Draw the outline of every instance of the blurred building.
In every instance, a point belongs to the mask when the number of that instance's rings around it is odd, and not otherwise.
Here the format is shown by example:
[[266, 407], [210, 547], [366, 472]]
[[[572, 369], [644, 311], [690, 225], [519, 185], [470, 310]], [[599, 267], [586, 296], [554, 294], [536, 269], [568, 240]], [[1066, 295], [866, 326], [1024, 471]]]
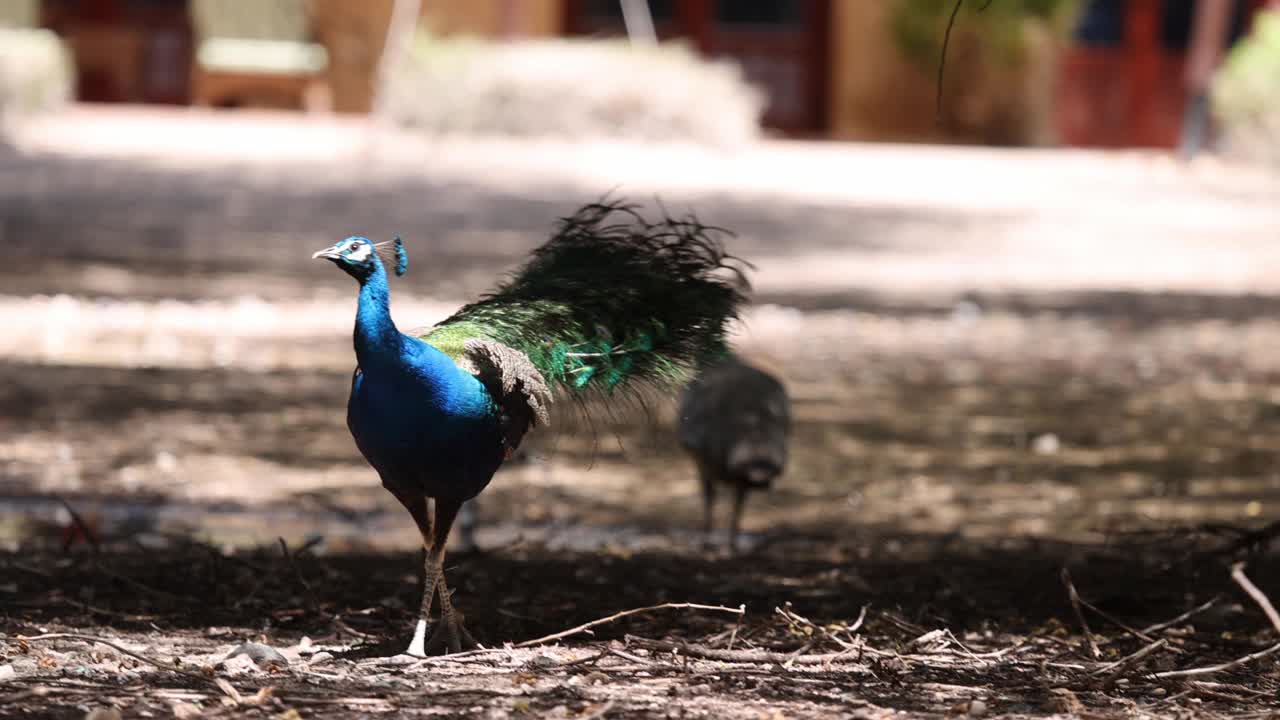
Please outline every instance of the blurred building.
[[[965, 72], [975, 55], [958, 46], [948, 68], [960, 95], [950, 137], [935, 124], [933, 74], [904, 58], [887, 28], [891, 3], [884, 0], [647, 0], [657, 38], [684, 38], [706, 55], [739, 60], [749, 78], [769, 92], [765, 124], [790, 135], [889, 140], [961, 139], [1010, 144], [1059, 141], [1084, 146], [1173, 146], [1177, 141], [1185, 103], [1183, 67], [1195, 20], [1195, 0], [1083, 0], [1080, 21], [1065, 48], [1045, 41], [1027, 66], [1013, 73]], [[80, 99], [89, 101], [331, 108], [346, 112], [366, 112], [371, 105], [373, 78], [394, 0], [2, 0], [38, 4], [40, 23], [60, 33], [75, 53]], [[495, 37], [623, 34], [627, 19], [618, 0], [422, 0], [422, 17], [437, 32]], [[1230, 35], [1238, 38], [1264, 0], [1226, 0], [1232, 3]]]
[[[1061, 58], [1056, 103], [1056, 128], [1062, 143], [1078, 146], [1121, 147], [1139, 146], [1174, 147], [1179, 141], [1190, 98], [1186, 64], [1193, 45], [1198, 14], [1197, 0], [1085, 0], [1070, 43]], [[1227, 0], [1214, 3], [1223, 14], [1219, 50], [1245, 35], [1251, 16], [1267, 4], [1266, 0]]]

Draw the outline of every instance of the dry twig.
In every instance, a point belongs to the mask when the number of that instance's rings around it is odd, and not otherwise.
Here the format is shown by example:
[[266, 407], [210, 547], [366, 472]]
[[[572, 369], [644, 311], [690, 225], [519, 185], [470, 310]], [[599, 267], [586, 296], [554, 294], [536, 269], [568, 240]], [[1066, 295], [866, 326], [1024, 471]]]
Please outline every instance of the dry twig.
[[[1280, 652], [1280, 642], [1267, 648], [1219, 665], [1156, 673], [1154, 677], [1160, 679], [1197, 676], [1222, 672], [1234, 669], [1271, 655]], [[1244, 563], [1236, 563], [1232, 568], [1231, 577], [1261, 608], [1278, 632], [1280, 632], [1280, 615], [1265, 594], [1243, 573]]]
[[1142, 629], [1141, 632], [1148, 635], [1171, 627], [1187, 620], [1196, 615], [1209, 609], [1220, 600], [1220, 596], [1214, 596], [1214, 597], [1198, 606], [1170, 620], [1152, 625]]
[[1103, 666], [1093, 671], [1090, 676], [1106, 675], [1103, 681], [1106, 686], [1115, 682], [1128, 668], [1154, 653], [1168, 646], [1168, 640], [1163, 638], [1149, 644], [1130, 654], [1116, 661]]
[[1232, 565], [1231, 577], [1260, 607], [1278, 633], [1280, 631], [1280, 615], [1269, 599], [1244, 573], [1244, 563], [1239, 562]]
[[605, 648], [604, 650], [594, 655], [590, 655], [567, 662], [561, 663], [560, 668], [565, 668], [588, 664], [594, 665], [600, 660], [611, 654], [610, 648]]
[[1061, 570], [1061, 579], [1067, 590], [1069, 599], [1076, 618], [1080, 624], [1088, 647], [1092, 656], [1096, 659], [1101, 657], [1101, 651], [1083, 613], [1081, 599], [1071, 579], [1069, 570], [1064, 566]]
[[[101, 552], [101, 544], [97, 535], [90, 526], [68, 501], [60, 495], [55, 495], [58, 501], [69, 514], [75, 528], [81, 532], [95, 554]], [[64, 544], [64, 550], [69, 549], [74, 541], [74, 536], [68, 536]]]
[[626, 644], [661, 652], [675, 652], [687, 657], [724, 662], [751, 663], [786, 665], [807, 665], [824, 664], [849, 656], [849, 651], [808, 655], [800, 655], [767, 651], [758, 651], [740, 650], [736, 651], [707, 648], [680, 643], [627, 636]]
[[739, 604], [739, 616], [730, 634], [727, 645], [727, 648], [731, 650], [736, 642], [738, 633], [745, 618], [745, 604]]
[[283, 554], [290, 564], [294, 573], [295, 577], [303, 589], [310, 609], [313, 613], [318, 611], [318, 603], [310, 584], [303, 575], [294, 555], [290, 550], [283, 536], [277, 538]]
[[609, 653], [614, 656], [627, 661], [639, 664], [646, 667], [651, 666], [652, 662], [643, 658], [623, 651], [616, 648], [610, 648]]
[[736, 614], [741, 618], [745, 613], [745, 605], [737, 608], [689, 603], [663, 603], [663, 604], [627, 610], [577, 626], [561, 632], [515, 644], [513, 648], [525, 648], [544, 644], [577, 634], [585, 632], [590, 633], [590, 629], [628, 616], [665, 609], [680, 609], [703, 610]]
[[[1082, 607], [1091, 611], [1103, 619], [1118, 627], [1126, 633], [1146, 643], [1154, 643], [1156, 639], [1143, 631], [1132, 627], [1110, 614], [1080, 597], [1079, 601]], [[1114, 639], [1109, 641], [1114, 642]]]

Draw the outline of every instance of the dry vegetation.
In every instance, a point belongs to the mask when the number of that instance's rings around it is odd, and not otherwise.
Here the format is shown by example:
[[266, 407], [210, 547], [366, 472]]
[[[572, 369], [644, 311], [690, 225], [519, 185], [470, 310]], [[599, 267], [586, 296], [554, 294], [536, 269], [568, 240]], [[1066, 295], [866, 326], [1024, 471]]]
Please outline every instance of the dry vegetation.
[[735, 147], [756, 138], [764, 105], [762, 92], [747, 83], [739, 66], [728, 60], [708, 61], [681, 44], [636, 47], [623, 40], [527, 40], [513, 44], [435, 37], [423, 31], [392, 75], [387, 97], [387, 110], [396, 121], [417, 131], [433, 134], [543, 136], [566, 138], [618, 137], [666, 141], [685, 141]]

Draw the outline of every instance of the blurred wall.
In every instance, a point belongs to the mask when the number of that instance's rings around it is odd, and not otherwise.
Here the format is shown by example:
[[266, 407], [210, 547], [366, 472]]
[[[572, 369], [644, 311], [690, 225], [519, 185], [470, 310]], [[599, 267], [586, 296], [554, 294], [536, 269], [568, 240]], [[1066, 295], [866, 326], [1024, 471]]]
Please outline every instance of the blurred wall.
[[371, 111], [376, 73], [394, 0], [363, 0], [357, 3], [346, 0], [310, 0], [317, 38], [325, 47], [329, 55], [328, 78], [332, 95], [333, 109], [338, 112], [361, 113]]
[[460, 2], [452, 0], [422, 0], [422, 21], [434, 32], [449, 35], [470, 35], [490, 37], [514, 36], [532, 36], [541, 37], [557, 35], [562, 31], [564, 13], [563, 0], [467, 0]]
[[954, 30], [947, 58], [942, 127], [935, 120], [936, 67], [917, 64], [900, 52], [889, 26], [893, 2], [833, 2], [830, 83], [830, 136], [837, 139], [877, 141], [966, 141], [1000, 145], [1019, 144], [1044, 144], [1052, 141], [1051, 116], [1054, 70], [1058, 48], [1049, 34], [1028, 26], [1028, 62], [1018, 67], [1002, 67], [985, 54], [981, 38], [959, 26]]
[[830, 90], [830, 128], [834, 137], [842, 139], [905, 139], [919, 136], [928, 131], [931, 123], [922, 121], [923, 97], [917, 87], [927, 80], [923, 73], [899, 53], [890, 34], [885, 31], [891, 10], [887, 2], [835, 2], [832, 8], [832, 28]]
[[[329, 78], [334, 110], [338, 112], [359, 113], [368, 112], [372, 106], [376, 73], [394, 0], [310, 0], [318, 38], [328, 51], [330, 58]], [[563, 14], [563, 0], [422, 0], [421, 15], [423, 22], [436, 33], [492, 37], [515, 36], [547, 36], [560, 34]]]

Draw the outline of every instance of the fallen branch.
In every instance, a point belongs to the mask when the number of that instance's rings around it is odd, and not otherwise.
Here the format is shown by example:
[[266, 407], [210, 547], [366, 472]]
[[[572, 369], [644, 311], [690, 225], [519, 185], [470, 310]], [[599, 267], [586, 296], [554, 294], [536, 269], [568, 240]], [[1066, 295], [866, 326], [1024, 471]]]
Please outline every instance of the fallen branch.
[[611, 655], [630, 662], [637, 663], [643, 666], [647, 667], [652, 665], [652, 662], [638, 656], [627, 653], [616, 648], [609, 648], [609, 654]]
[[1191, 681], [1189, 684], [1192, 690], [1195, 694], [1209, 699], [1229, 702], [1232, 703], [1245, 703], [1249, 702], [1250, 698], [1221, 691], [1208, 685], [1200, 681]]
[[1097, 659], [1101, 657], [1101, 651], [1084, 616], [1080, 597], [1073, 583], [1068, 569], [1064, 566], [1060, 573], [1062, 581], [1067, 590], [1070, 602], [1075, 615], [1082, 628], [1083, 634], [1093, 658]]
[[854, 643], [845, 642], [826, 629], [799, 615], [792, 610], [790, 602], [786, 602], [782, 608], [775, 607], [775, 612], [793, 628], [809, 628], [811, 634], [816, 634], [831, 641], [842, 649], [847, 650], [854, 647]]
[[816, 632], [829, 639], [841, 648], [840, 652], [832, 653], [832, 659], [843, 657], [855, 652], [860, 653], [865, 653], [882, 657], [902, 657], [898, 654], [869, 647], [857, 637], [853, 635], [862, 625], [865, 620], [868, 606], [864, 605], [853, 625], [842, 627], [842, 631], [848, 633], [850, 637], [849, 641], [843, 640], [827, 629], [816, 624], [791, 610], [791, 605], [788, 601], [783, 608], [774, 608], [776, 612], [784, 618], [790, 624], [810, 627]]
[[366, 633], [353, 627], [343, 619], [340, 614], [336, 614], [331, 617], [331, 622], [339, 631], [344, 632], [356, 638], [365, 639], [375, 638], [375, 634]]
[[1260, 690], [1243, 686], [1238, 684], [1228, 684], [1202, 680], [1194, 680], [1187, 683], [1192, 686], [1206, 688], [1213, 690], [1231, 690], [1253, 696], [1258, 697], [1268, 697], [1273, 694], [1265, 690]]
[[745, 604], [740, 604], [739, 607], [740, 612], [737, 620], [730, 634], [727, 645], [727, 648], [731, 650], [736, 642], [738, 633], [745, 618]]
[[862, 605], [859, 614], [852, 625], [843, 627], [842, 631], [852, 635], [852, 633], [856, 632], [861, 628], [865, 621], [869, 605]]
[[[1134, 628], [1082, 598], [1080, 598], [1080, 602], [1083, 608], [1089, 610], [1108, 622], [1118, 627], [1126, 633], [1146, 643], [1154, 643], [1156, 639], [1143, 631]], [[1114, 642], [1113, 638], [1110, 642]]]
[[511, 648], [492, 648], [480, 647], [476, 649], [457, 653], [405, 660], [403, 659], [411, 657], [403, 654], [394, 656], [370, 658], [363, 663], [378, 665], [398, 665], [408, 663], [407, 672], [421, 671], [434, 665], [446, 663], [461, 663], [496, 655], [509, 655]]
[[1187, 620], [1196, 615], [1209, 609], [1218, 602], [1221, 596], [1216, 596], [1194, 608], [1185, 612], [1170, 620], [1143, 628], [1141, 632], [1148, 635], [1171, 627]]
[[868, 606], [862, 606], [859, 616], [851, 626], [844, 626], [839, 630], [850, 634], [850, 640], [846, 641], [838, 637], [825, 627], [819, 625], [800, 615], [793, 610], [790, 602], [786, 602], [782, 608], [775, 607], [775, 612], [781, 616], [787, 623], [793, 626], [806, 627], [830, 640], [841, 648], [847, 650], [861, 647], [853, 635], [864, 623]]
[[[817, 638], [808, 640], [803, 646], [787, 655], [787, 659], [782, 665], [782, 667], [789, 670], [795, 665], [796, 659], [802, 657], [817, 645]], [[843, 652], [851, 652], [851, 650], [847, 650]]]
[[789, 663], [793, 665], [809, 665], [824, 664], [848, 656], [851, 651], [806, 655], [754, 650], [727, 650], [707, 648], [668, 641], [652, 640], [628, 635], [625, 639], [625, 643], [644, 649], [662, 652], [674, 652], [692, 658], [725, 662], [769, 664], [785, 665]]
[[19, 635], [16, 639], [30, 642], [63, 639], [71, 639], [104, 645], [128, 656], [164, 671], [172, 672], [210, 684], [222, 691], [223, 689], [216, 679], [203, 674], [179, 669], [173, 662], [165, 663], [126, 648], [113, 642], [94, 636], [71, 633], [49, 633], [35, 636], [27, 636]]
[[[1270, 647], [1219, 665], [1158, 673], [1154, 675], [1155, 678], [1188, 677], [1210, 674], [1231, 670], [1276, 653], [1280, 652], [1280, 642]], [[1280, 632], [1280, 615], [1266, 595], [1243, 573], [1244, 563], [1235, 563], [1231, 571], [1231, 577], [1261, 608], [1278, 632]]]
[[741, 617], [745, 614], [745, 605], [736, 608], [688, 603], [665, 603], [663, 604], [627, 610], [577, 626], [561, 632], [515, 644], [513, 648], [523, 648], [541, 645], [584, 632], [590, 632], [591, 628], [612, 622], [628, 616], [665, 609], [680, 609], [703, 610], [735, 614]]
[[610, 649], [606, 647], [604, 650], [594, 655], [590, 655], [570, 661], [565, 662], [560, 664], [559, 668], [565, 668], [577, 666], [585, 664], [595, 664], [602, 659], [610, 654]]
[[1244, 563], [1238, 562], [1233, 565], [1231, 572], [1231, 577], [1260, 607], [1278, 633], [1280, 631], [1280, 615], [1269, 599], [1244, 573]]
[[1162, 638], [1143, 647], [1137, 651], [1118, 660], [1103, 666], [1090, 673], [1090, 677], [1106, 674], [1104, 684], [1110, 685], [1123, 674], [1126, 669], [1152, 654], [1168, 646], [1168, 640]]

